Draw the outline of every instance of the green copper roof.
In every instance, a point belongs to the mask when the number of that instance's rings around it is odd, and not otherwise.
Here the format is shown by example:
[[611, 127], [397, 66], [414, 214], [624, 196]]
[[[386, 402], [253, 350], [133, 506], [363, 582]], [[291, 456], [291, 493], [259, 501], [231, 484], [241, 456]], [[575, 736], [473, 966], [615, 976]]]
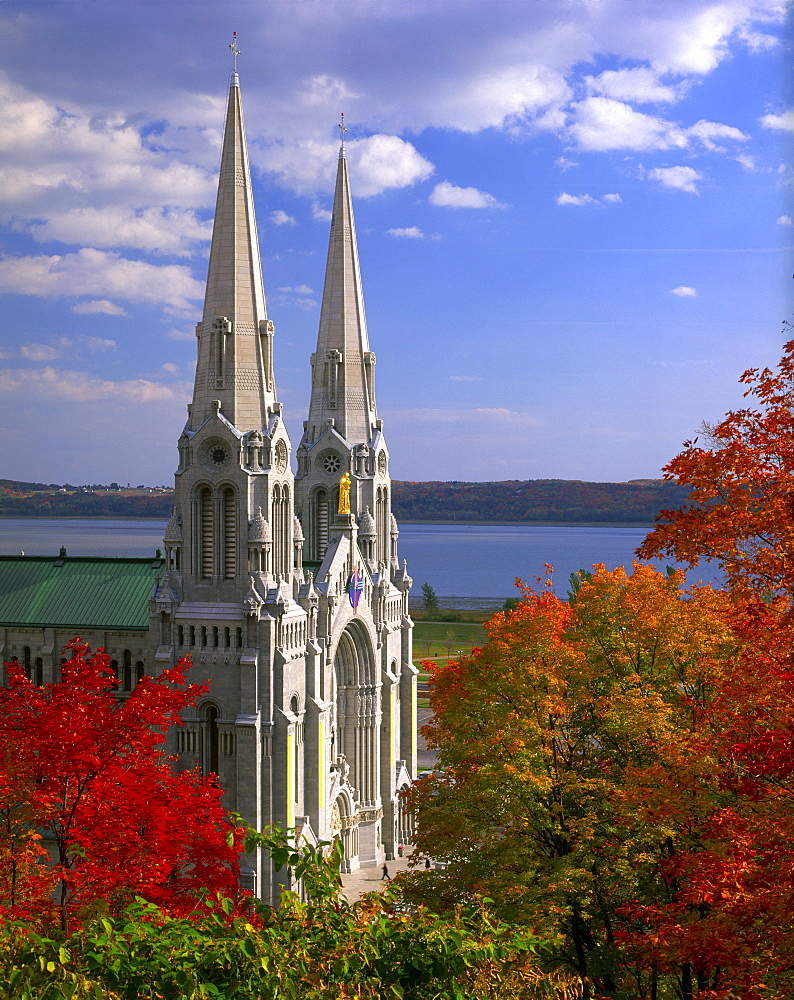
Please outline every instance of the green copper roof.
[[148, 629], [148, 602], [156, 581], [163, 573], [164, 559], [68, 557], [63, 550], [57, 557], [0, 556], [0, 625], [19, 625], [49, 627], [60, 626], [102, 628]]

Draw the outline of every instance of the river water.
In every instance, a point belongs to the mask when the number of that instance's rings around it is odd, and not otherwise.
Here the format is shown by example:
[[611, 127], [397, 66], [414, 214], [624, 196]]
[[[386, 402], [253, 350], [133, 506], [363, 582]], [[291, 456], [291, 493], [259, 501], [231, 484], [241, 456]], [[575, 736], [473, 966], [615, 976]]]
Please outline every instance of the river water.
[[[401, 524], [399, 543], [400, 558], [407, 559], [409, 572], [414, 581], [413, 596], [418, 597], [423, 582], [428, 582], [449, 607], [461, 606], [460, 598], [481, 600], [462, 602], [470, 606], [498, 604], [517, 593], [514, 580], [545, 576], [544, 563], [553, 564], [556, 592], [565, 595], [570, 574], [580, 569], [590, 569], [594, 563], [603, 563], [610, 569], [620, 565], [630, 566], [636, 549], [649, 529], [634, 526], [429, 524]], [[139, 519], [0, 518], [0, 554], [56, 555], [61, 545], [73, 556], [150, 556], [161, 546], [166, 521]], [[688, 574], [690, 582], [719, 580], [717, 572], [707, 565]], [[664, 559], [656, 564], [664, 569]]]

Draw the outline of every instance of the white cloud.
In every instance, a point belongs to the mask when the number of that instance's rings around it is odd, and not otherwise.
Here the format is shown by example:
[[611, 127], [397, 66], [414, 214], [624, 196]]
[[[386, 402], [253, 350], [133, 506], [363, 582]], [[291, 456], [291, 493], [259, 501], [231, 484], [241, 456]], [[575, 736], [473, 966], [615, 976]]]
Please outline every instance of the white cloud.
[[347, 157], [355, 177], [355, 191], [362, 197], [377, 194], [387, 189], [408, 187], [431, 176], [435, 168], [409, 143], [394, 135], [374, 135], [367, 139], [352, 143], [347, 152]]
[[647, 58], [657, 71], [699, 77], [709, 73], [730, 56], [732, 39], [736, 36], [751, 47], [758, 46], [756, 22], [784, 20], [784, 4], [777, 0], [718, 0], [703, 4], [687, 0], [683, 4], [667, 0], [663, 5], [644, 7], [641, 12], [630, 18], [625, 17], [625, 4], [614, 5], [625, 24], [615, 32], [614, 40], [620, 44], [625, 58], [631, 52], [635, 58]]
[[679, 286], [672, 289], [671, 293], [679, 297], [697, 297], [697, 291], [694, 287], [688, 286]]
[[161, 369], [166, 372], [174, 375], [178, 374], [180, 370], [178, 365], [170, 362], [166, 362], [161, 365]]
[[387, 233], [396, 237], [410, 238], [415, 239], [422, 239], [426, 238], [424, 233], [418, 226], [413, 226], [409, 227], [401, 227], [387, 229]]
[[176, 328], [172, 328], [166, 332], [165, 336], [169, 339], [180, 341], [192, 341], [196, 339], [195, 330], [180, 330]]
[[748, 172], [752, 172], [756, 170], [756, 163], [754, 157], [745, 153], [735, 156], [735, 160]]
[[554, 164], [564, 172], [578, 166], [578, 162], [572, 160], [566, 157], [562, 156], [555, 159]]
[[146, 117], [113, 113], [99, 116], [71, 102], [64, 109], [0, 77], [0, 154], [4, 163], [0, 175], [0, 217], [28, 225], [31, 235], [39, 241], [51, 240], [104, 247], [129, 246], [153, 252], [185, 254], [209, 237], [209, 226], [195, 215], [196, 208], [210, 206], [214, 199], [215, 173], [185, 159], [184, 141], [174, 148], [152, 147], [143, 138]]
[[661, 150], [673, 147], [682, 148], [687, 145], [686, 135], [679, 127], [663, 119], [636, 111], [628, 105], [611, 98], [594, 96], [585, 99], [573, 107], [574, 118], [569, 127], [569, 133], [581, 149], [591, 151], [605, 151], [619, 149], [648, 150]]
[[774, 114], [768, 114], [760, 118], [760, 123], [764, 128], [782, 131], [794, 131], [794, 108], [791, 108], [778, 115]]
[[449, 380], [456, 382], [465, 382], [482, 381], [482, 377], [475, 375], [451, 375]]
[[472, 409], [438, 408], [417, 408], [398, 412], [400, 420], [408, 420], [420, 423], [439, 423], [447, 425], [459, 425], [465, 434], [472, 425], [511, 425], [519, 427], [540, 427], [546, 425], [543, 420], [527, 412], [515, 411], [502, 407], [480, 407]]
[[187, 267], [180, 265], [157, 266], [145, 262], [126, 259], [112, 253], [86, 248], [74, 254], [30, 257], [5, 258], [0, 261], [0, 290], [13, 293], [46, 296], [104, 295], [135, 301], [162, 304], [174, 310], [191, 310], [195, 302], [202, 298], [204, 289]]
[[789, 227], [794, 226], [794, 222], [791, 215], [784, 214], [778, 217], [776, 221], [778, 225]]
[[100, 379], [83, 372], [57, 369], [49, 366], [41, 369], [0, 369], [0, 392], [7, 394], [23, 394], [27, 397], [34, 397], [82, 403], [93, 403], [104, 400], [125, 403], [149, 403], [158, 401], [188, 399], [189, 387], [187, 383], [171, 385], [140, 379], [115, 381]]
[[693, 168], [686, 166], [667, 167], [655, 168], [648, 172], [648, 177], [659, 182], [667, 187], [691, 193], [697, 193], [696, 182], [702, 179], [702, 175]]
[[329, 210], [322, 207], [317, 202], [313, 202], [311, 210], [311, 218], [315, 221], [326, 223], [330, 222], [332, 218], [332, 212]]
[[436, 206], [459, 208], [499, 208], [504, 207], [491, 195], [472, 187], [458, 187], [447, 181], [442, 181], [435, 186], [429, 197], [429, 202]]
[[724, 147], [717, 143], [715, 139], [729, 139], [733, 141], [746, 141], [749, 137], [738, 129], [734, 127], [704, 120], [700, 120], [686, 130], [686, 134], [699, 140], [709, 152], [724, 151]]
[[272, 211], [270, 217], [274, 225], [279, 226], [286, 225], [293, 226], [297, 225], [296, 219], [281, 209]]
[[600, 200], [587, 193], [579, 195], [573, 195], [563, 191], [556, 199], [556, 204], [560, 206], [579, 206], [596, 205], [601, 203], [614, 204], [622, 202], [621, 194], [615, 193], [604, 194]]
[[193, 211], [155, 207], [137, 211], [135, 209], [109, 206], [102, 209], [83, 207], [60, 213], [54, 213], [46, 222], [30, 224], [27, 229], [37, 242], [57, 241], [67, 243], [88, 244], [95, 247], [131, 247], [155, 253], [188, 256], [202, 243], [211, 240], [212, 221], [200, 221]]
[[562, 192], [556, 199], [556, 204], [562, 206], [568, 205], [575, 206], [581, 206], [597, 204], [599, 202], [589, 194], [577, 195], [572, 195], [566, 192]]
[[695, 139], [709, 152], [724, 152], [724, 147], [716, 140], [746, 141], [749, 137], [734, 126], [702, 120], [687, 128], [663, 118], [637, 111], [627, 104], [609, 97], [591, 96], [574, 105], [568, 131], [580, 149], [599, 152], [622, 149], [644, 151], [689, 148]]
[[539, 58], [520, 59], [505, 52], [506, 64], [471, 63], [467, 71], [458, 65], [456, 77], [438, 78], [434, 81], [433, 91], [424, 95], [416, 94], [417, 106], [414, 113], [416, 130], [430, 126], [454, 128], [464, 132], [477, 132], [485, 128], [513, 128], [522, 125], [545, 110], [562, 104], [569, 98], [571, 91], [562, 71]]
[[56, 359], [61, 355], [61, 350], [51, 345], [32, 343], [20, 346], [20, 356], [28, 360], [35, 361], [51, 361]]
[[301, 284], [296, 286], [285, 286], [279, 287], [278, 291], [288, 293], [292, 293], [302, 295], [313, 295], [314, 291], [311, 287], [305, 284]]
[[[433, 165], [421, 155], [412, 144], [394, 135], [376, 134], [364, 139], [349, 141], [346, 145], [346, 157], [357, 197], [369, 197], [390, 189], [408, 187], [426, 179], [435, 171]], [[332, 190], [338, 161], [338, 146], [325, 140], [307, 139], [293, 144], [279, 143], [271, 145], [257, 158], [263, 168], [275, 174], [281, 183], [298, 193], [304, 194]], [[319, 217], [313, 211], [313, 218]]]
[[117, 347], [117, 342], [111, 339], [95, 336], [85, 338], [85, 342], [89, 349], [94, 352], [100, 352], [104, 353]]
[[673, 103], [681, 97], [681, 87], [664, 85], [659, 82], [659, 75], [649, 67], [635, 67], [616, 70], [607, 70], [596, 77], [586, 76], [584, 82], [590, 93], [615, 99], [621, 101], [629, 101], [637, 103]]
[[112, 316], [125, 316], [129, 314], [120, 306], [108, 300], [86, 300], [88, 301], [79, 302], [72, 306], [72, 312], [79, 315], [98, 314], [102, 314]]

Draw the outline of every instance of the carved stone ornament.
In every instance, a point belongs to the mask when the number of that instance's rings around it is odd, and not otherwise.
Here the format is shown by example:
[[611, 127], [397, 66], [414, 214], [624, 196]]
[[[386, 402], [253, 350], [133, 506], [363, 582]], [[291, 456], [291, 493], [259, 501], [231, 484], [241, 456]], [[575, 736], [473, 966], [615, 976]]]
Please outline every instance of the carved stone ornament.
[[199, 450], [199, 461], [203, 468], [212, 473], [222, 472], [230, 467], [232, 456], [232, 446], [221, 438], [210, 438], [202, 444]]
[[286, 471], [288, 463], [288, 453], [286, 443], [280, 438], [275, 445], [273, 464], [276, 471], [281, 474]]
[[328, 451], [319, 456], [317, 460], [317, 467], [319, 471], [328, 476], [334, 476], [338, 475], [341, 469], [342, 465], [341, 459], [338, 454]]

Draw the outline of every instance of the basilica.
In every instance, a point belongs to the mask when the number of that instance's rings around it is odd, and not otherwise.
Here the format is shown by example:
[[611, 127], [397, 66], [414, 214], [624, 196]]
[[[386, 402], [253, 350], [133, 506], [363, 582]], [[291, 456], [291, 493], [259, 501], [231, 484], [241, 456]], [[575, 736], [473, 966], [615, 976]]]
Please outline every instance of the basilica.
[[[106, 647], [119, 680], [119, 697], [125, 698], [144, 674], [156, 675], [184, 655], [192, 658], [191, 682], [209, 683], [209, 691], [168, 736], [179, 767], [198, 767], [219, 777], [226, 807], [259, 829], [278, 823], [313, 842], [342, 840], [345, 870], [384, 863], [411, 837], [411, 817], [402, 810], [400, 795], [416, 774], [416, 682], [408, 601], [411, 579], [398, 558], [398, 528], [391, 511], [389, 453], [375, 402], [375, 360], [368, 339], [349, 177], [342, 133], [316, 351], [311, 356], [311, 395], [293, 472], [292, 449], [274, 379], [275, 326], [267, 314], [238, 75], [234, 71], [230, 84], [204, 308], [196, 330], [198, 359], [192, 400], [178, 446], [174, 512], [166, 528], [163, 547], [153, 559], [96, 559], [60, 553], [54, 557], [0, 556], [0, 639], [4, 660], [19, 659], [36, 683], [57, 680], [64, 645], [77, 633], [93, 647]], [[275, 901], [286, 876], [272, 871], [269, 860], [253, 855], [243, 859], [243, 883], [265, 901]]]

